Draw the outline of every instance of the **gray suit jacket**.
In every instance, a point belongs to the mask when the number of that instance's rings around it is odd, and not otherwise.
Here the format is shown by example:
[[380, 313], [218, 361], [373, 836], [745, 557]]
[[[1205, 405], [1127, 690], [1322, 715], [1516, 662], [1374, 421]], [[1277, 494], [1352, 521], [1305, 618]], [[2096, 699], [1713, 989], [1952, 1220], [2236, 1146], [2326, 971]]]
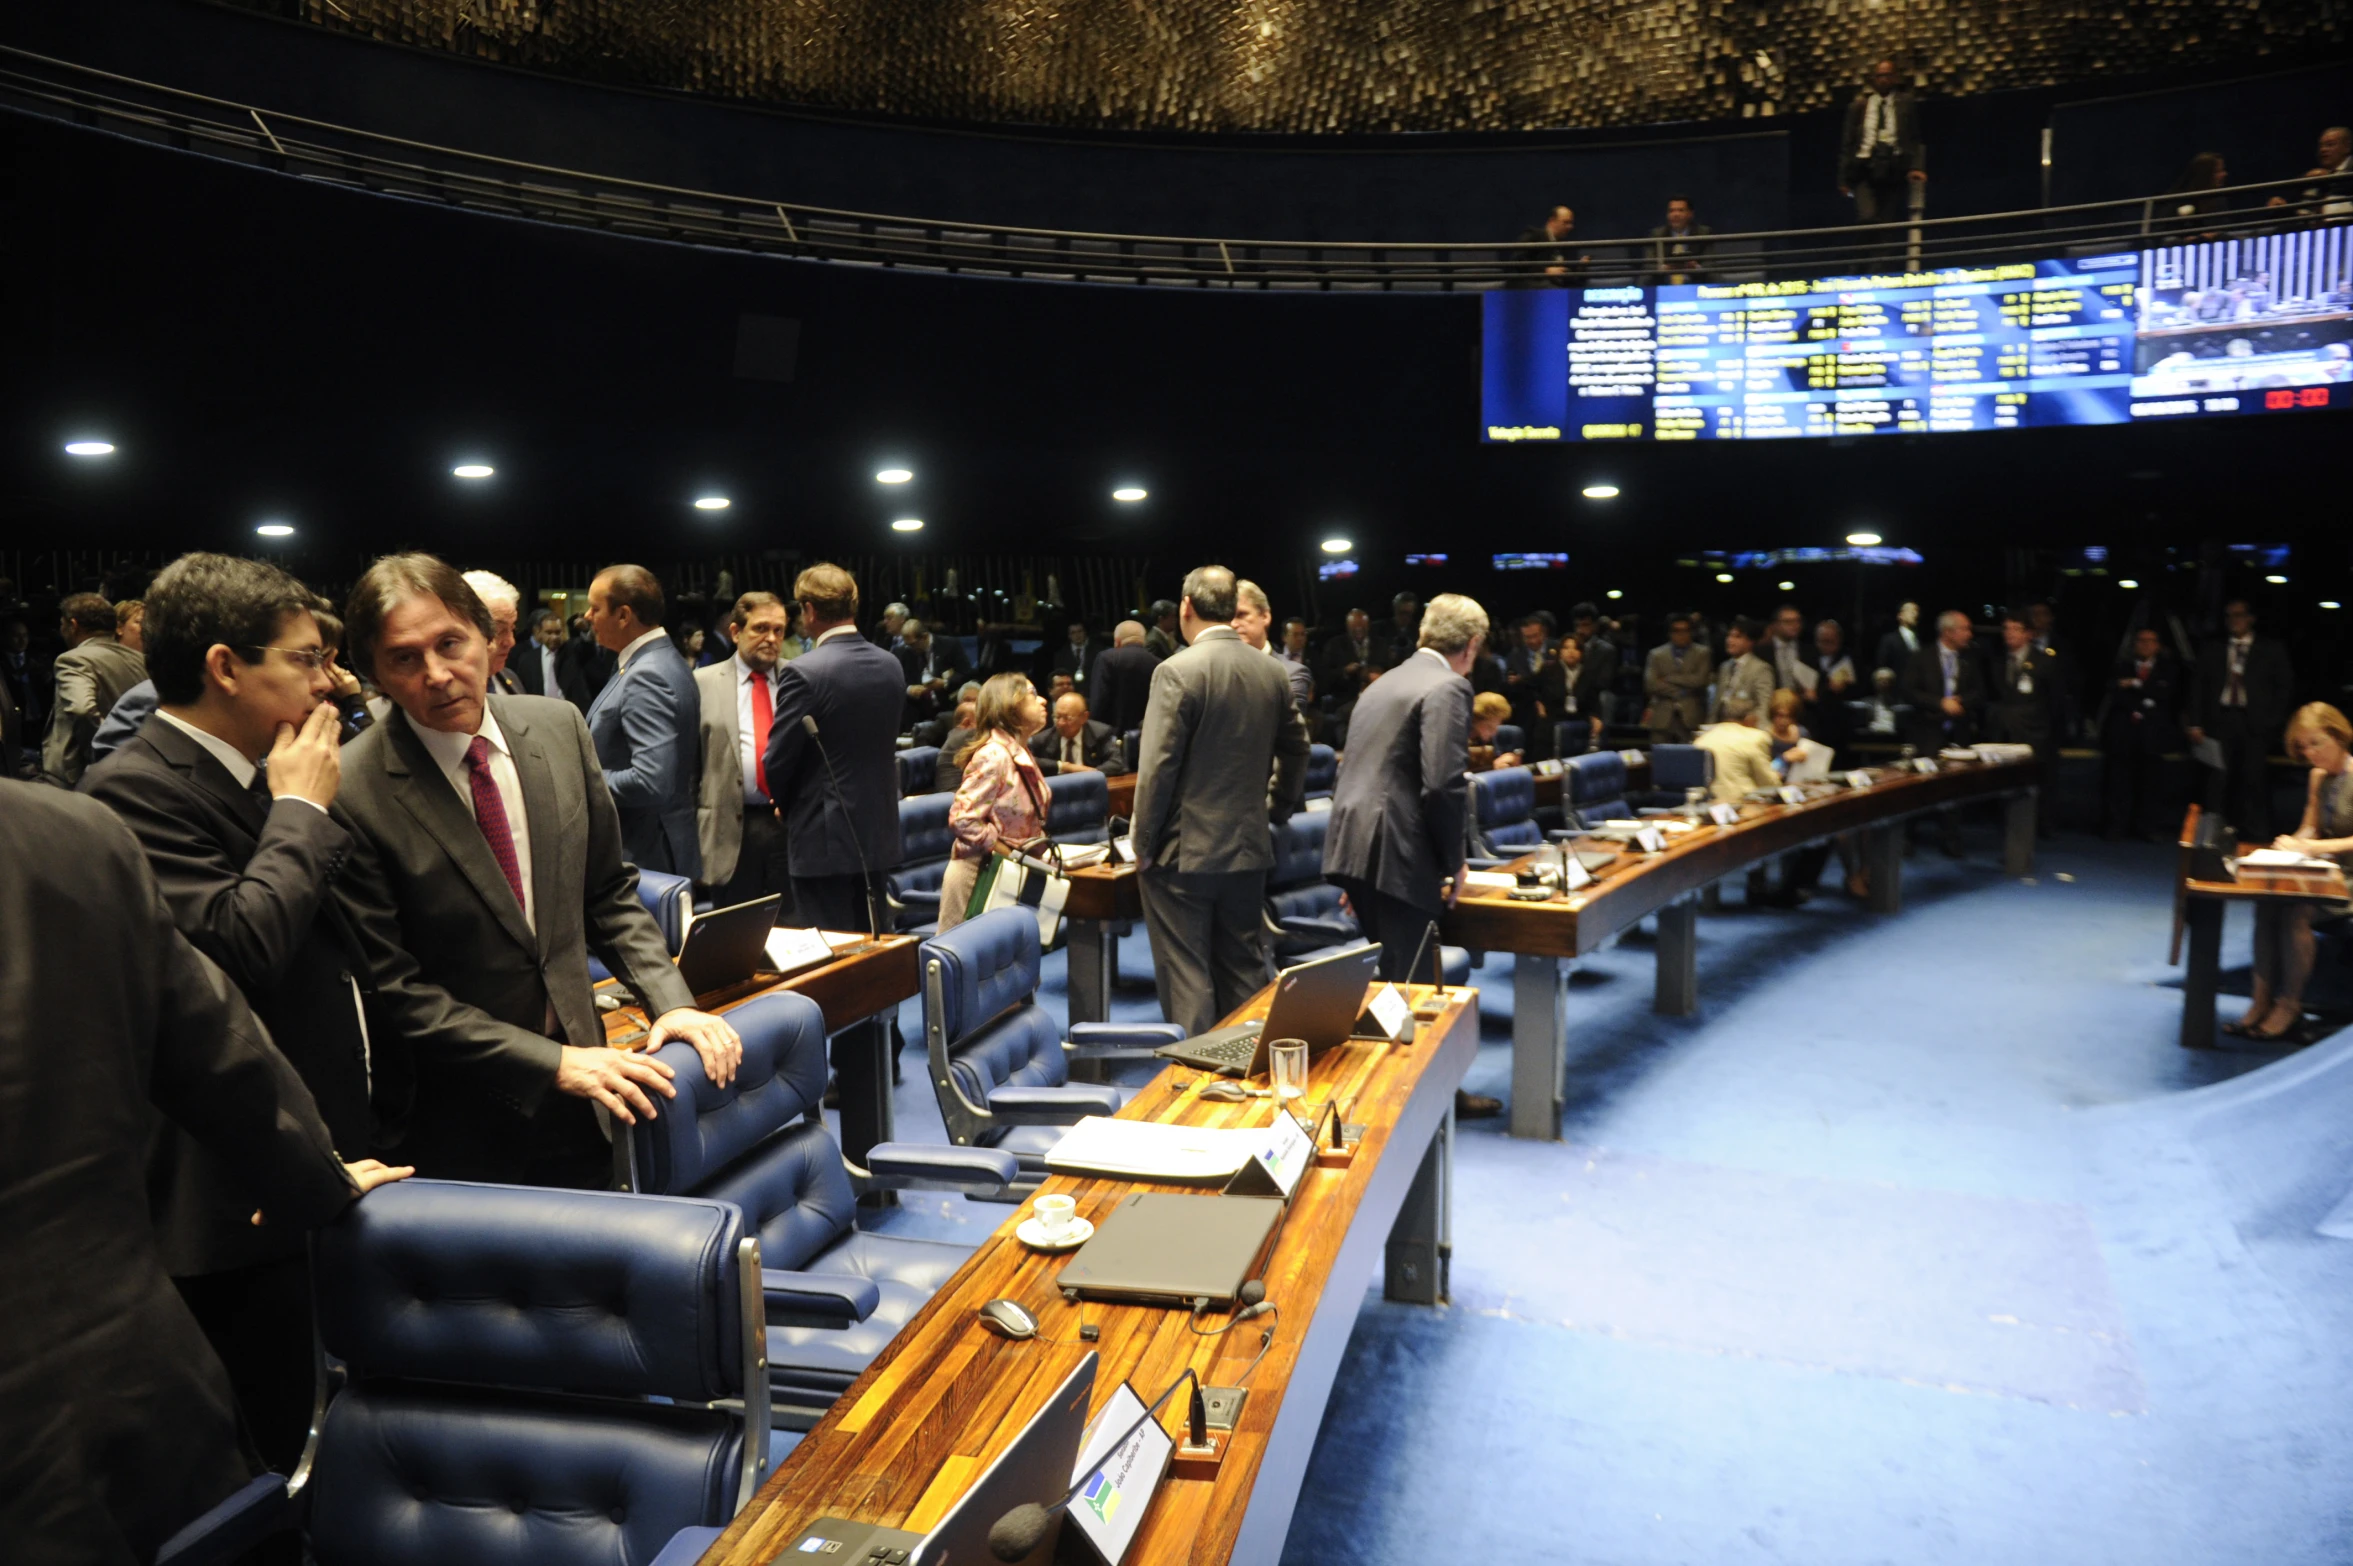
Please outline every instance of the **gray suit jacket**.
[[1470, 683], [1435, 658], [1416, 654], [1367, 689], [1357, 702], [1350, 724], [1348, 761], [1339, 774], [1322, 860], [1325, 875], [1354, 878], [1434, 915], [1443, 911], [1442, 886], [1464, 862], [1468, 787], [1464, 768], [1472, 694]]
[[740, 852], [745, 795], [737, 723], [737, 682], [747, 671], [735, 657], [693, 671], [700, 707], [700, 777], [697, 813], [698, 840], [701, 865], [699, 880], [707, 886], [721, 886], [734, 874]]
[[1712, 721], [1724, 721], [1724, 703], [1732, 696], [1745, 696], [1755, 704], [1755, 710], [1761, 715], [1769, 713], [1771, 699], [1775, 689], [1775, 672], [1771, 664], [1753, 652], [1725, 664], [1718, 672], [1715, 704], [1711, 715]]
[[1273, 864], [1270, 823], [1288, 819], [1303, 799], [1309, 738], [1283, 666], [1225, 627], [1214, 626], [1155, 670], [1142, 732], [1132, 834], [1139, 861], [1167, 871], [1216, 874], [1265, 870]]
[[621, 825], [624, 846], [631, 860], [641, 867], [701, 879], [696, 834], [696, 780], [700, 704], [691, 670], [667, 636], [644, 647], [604, 686], [588, 709], [587, 721]]
[[100, 724], [120, 696], [146, 679], [144, 657], [109, 636], [95, 636], [59, 655], [55, 661], [56, 697], [42, 754], [43, 772], [50, 778], [68, 788], [75, 786], [91, 762], [90, 744]]
[[521, 1168], [524, 1119], [540, 1108], [560, 1060], [559, 1042], [546, 1034], [551, 1007], [563, 1042], [585, 1049], [605, 1042], [586, 962], [591, 949], [653, 1015], [694, 1003], [637, 891], [637, 872], [624, 855], [618, 819], [584, 721], [576, 708], [556, 698], [491, 696], [488, 702], [515, 755], [531, 849], [536, 928], [527, 922], [468, 808], [398, 709], [344, 748], [339, 804], [361, 836], [345, 872], [364, 933], [391, 955], [376, 975], [379, 993], [403, 1019], [403, 1034], [413, 1053], [416, 1097], [403, 1159], [463, 1157], [468, 1177], [497, 1179], [502, 1158]]
[[1646, 659], [1644, 687], [1652, 731], [1673, 741], [1686, 741], [1703, 720], [1705, 709], [1704, 693], [1713, 671], [1712, 653], [1695, 643], [1677, 666], [1671, 643], [1653, 648]]

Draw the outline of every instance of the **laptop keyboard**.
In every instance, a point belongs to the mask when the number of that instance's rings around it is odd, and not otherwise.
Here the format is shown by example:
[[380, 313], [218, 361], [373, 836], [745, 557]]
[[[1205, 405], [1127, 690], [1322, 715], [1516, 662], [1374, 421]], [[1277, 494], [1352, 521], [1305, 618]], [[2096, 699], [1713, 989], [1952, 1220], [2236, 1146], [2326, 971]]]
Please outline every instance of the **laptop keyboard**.
[[1180, 1047], [1185, 1056], [1192, 1059], [1228, 1065], [1247, 1066], [1253, 1061], [1258, 1045], [1258, 1033], [1254, 1030], [1240, 1037], [1208, 1043], [1192, 1044]]

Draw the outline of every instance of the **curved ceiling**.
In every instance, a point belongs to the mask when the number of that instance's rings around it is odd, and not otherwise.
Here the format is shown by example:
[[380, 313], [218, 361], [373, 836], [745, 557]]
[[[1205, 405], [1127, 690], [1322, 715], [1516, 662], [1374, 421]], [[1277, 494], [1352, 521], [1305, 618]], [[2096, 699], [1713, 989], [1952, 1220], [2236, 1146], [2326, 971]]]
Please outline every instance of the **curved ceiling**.
[[954, 121], [1120, 130], [1323, 133], [1525, 130], [1796, 113], [1840, 102], [1878, 56], [1895, 54], [1926, 93], [1952, 95], [2096, 80], [2187, 65], [2282, 63], [2353, 38], [2352, 0], [1754, 0], [1151, 0], [427, 0], [227, 0], [230, 4], [390, 41], [582, 79], [813, 108]]

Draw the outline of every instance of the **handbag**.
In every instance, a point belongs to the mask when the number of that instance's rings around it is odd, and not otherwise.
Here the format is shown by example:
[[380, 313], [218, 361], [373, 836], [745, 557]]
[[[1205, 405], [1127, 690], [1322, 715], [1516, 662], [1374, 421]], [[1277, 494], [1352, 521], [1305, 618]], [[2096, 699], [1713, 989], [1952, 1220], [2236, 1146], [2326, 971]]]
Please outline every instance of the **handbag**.
[[1021, 907], [1032, 911], [1038, 922], [1041, 948], [1051, 951], [1058, 942], [1070, 884], [1064, 869], [1060, 845], [1044, 841], [1013, 850], [1000, 849], [981, 865], [966, 910], [967, 919], [1004, 908]]

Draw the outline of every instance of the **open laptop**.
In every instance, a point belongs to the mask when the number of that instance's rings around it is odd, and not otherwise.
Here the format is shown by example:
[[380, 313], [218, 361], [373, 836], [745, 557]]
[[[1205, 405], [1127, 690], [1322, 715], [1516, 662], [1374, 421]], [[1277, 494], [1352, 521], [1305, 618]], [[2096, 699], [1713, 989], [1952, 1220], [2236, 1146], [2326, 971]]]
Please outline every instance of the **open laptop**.
[[[988, 1545], [990, 1529], [1008, 1512], [1027, 1503], [1053, 1509], [1069, 1494], [1086, 1425], [1099, 1356], [1090, 1350], [1042, 1408], [930, 1532], [924, 1534], [824, 1516], [802, 1528], [774, 1559], [778, 1566], [797, 1566], [804, 1561], [832, 1566], [981, 1566], [996, 1560]], [[1036, 1549], [1022, 1559], [1026, 1566], [1042, 1566], [1053, 1560], [1062, 1512], [1055, 1512], [1056, 1526], [1048, 1528]]]
[[772, 895], [696, 916], [691, 923], [678, 962], [680, 975], [691, 992], [699, 998], [749, 981], [765, 968], [765, 945], [774, 925], [780, 895]]
[[1213, 1306], [1230, 1307], [1254, 1270], [1285, 1205], [1279, 1197], [1138, 1192], [1123, 1198], [1055, 1279], [1057, 1287], [1090, 1299], [1184, 1308], [1205, 1299]]
[[1265, 1019], [1214, 1030], [1158, 1049], [1157, 1055], [1203, 1070], [1243, 1076], [1263, 1074], [1267, 1069], [1267, 1039], [1301, 1039], [1309, 1045], [1311, 1059], [1347, 1040], [1364, 1006], [1367, 990], [1376, 978], [1383, 947], [1375, 942], [1285, 969], [1277, 976], [1273, 1001]]

